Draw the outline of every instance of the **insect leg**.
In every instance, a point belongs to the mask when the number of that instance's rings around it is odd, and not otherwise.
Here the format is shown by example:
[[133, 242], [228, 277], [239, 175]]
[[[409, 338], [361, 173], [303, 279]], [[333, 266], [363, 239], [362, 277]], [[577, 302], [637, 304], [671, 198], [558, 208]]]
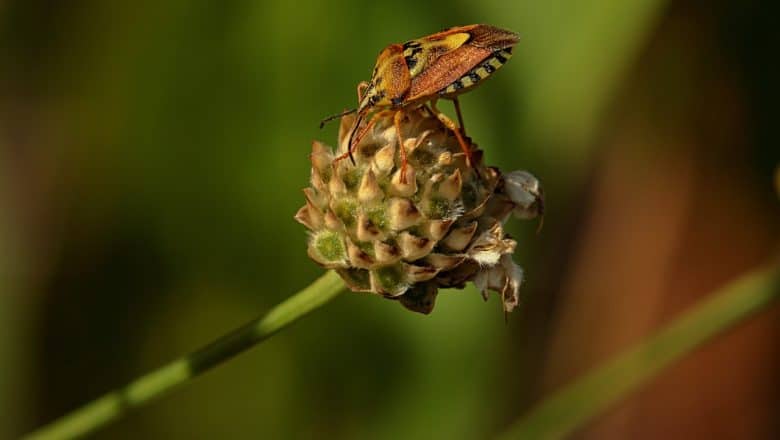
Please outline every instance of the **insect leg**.
[[463, 120], [460, 106], [459, 101], [457, 97], [453, 97], [452, 100], [453, 101], [456, 112], [458, 119], [459, 126], [463, 136], [466, 136], [465, 127]]
[[400, 181], [402, 184], [406, 184], [406, 172], [407, 160], [406, 153], [402, 136], [401, 127], [401, 120], [403, 116], [403, 110], [397, 110], [394, 116], [394, 124], [397, 132], [397, 136], [399, 144], [399, 148], [402, 164], [401, 166]]
[[460, 132], [460, 130], [453, 120], [436, 108], [436, 101], [432, 100], [430, 103], [430, 107], [438, 119], [448, 128], [453, 131], [466, 157], [467, 166], [472, 167], [471, 152], [463, 137]]
[[354, 166], [356, 163], [353, 156], [353, 152], [360, 143], [364, 137], [377, 121], [377, 118], [373, 118], [358, 132], [359, 125], [363, 118], [362, 116], [359, 116], [352, 129], [348, 138], [348, 147], [347, 152], [334, 159], [334, 163], [349, 157]]

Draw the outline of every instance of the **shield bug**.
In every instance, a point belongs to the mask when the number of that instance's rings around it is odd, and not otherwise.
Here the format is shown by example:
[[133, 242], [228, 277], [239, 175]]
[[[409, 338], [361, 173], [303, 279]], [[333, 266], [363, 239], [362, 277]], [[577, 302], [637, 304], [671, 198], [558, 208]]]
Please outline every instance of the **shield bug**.
[[[380, 52], [371, 79], [358, 85], [358, 107], [324, 119], [321, 123], [321, 127], [328, 121], [344, 115], [357, 112], [357, 116], [349, 136], [348, 151], [338, 159], [350, 158], [354, 164], [353, 150], [373, 124], [367, 115], [380, 110], [395, 111], [394, 120], [401, 141], [400, 122], [406, 107], [430, 105], [430, 109], [444, 125], [454, 132], [469, 164], [471, 163], [470, 150], [465, 138], [464, 127], [457, 96], [470, 90], [496, 71], [511, 57], [513, 47], [518, 41], [518, 34], [489, 25], [476, 24], [450, 28], [434, 34], [400, 44], [392, 44]], [[459, 125], [437, 109], [436, 102], [439, 98], [449, 99], [454, 102]], [[401, 179], [405, 182], [406, 153], [401, 142], [400, 153], [402, 158]], [[369, 121], [361, 129], [361, 123], [365, 120]]]

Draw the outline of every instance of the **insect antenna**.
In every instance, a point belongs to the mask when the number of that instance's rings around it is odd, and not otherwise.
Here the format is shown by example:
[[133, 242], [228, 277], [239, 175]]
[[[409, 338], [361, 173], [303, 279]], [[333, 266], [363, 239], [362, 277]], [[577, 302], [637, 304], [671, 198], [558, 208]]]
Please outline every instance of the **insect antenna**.
[[356, 120], [348, 138], [348, 154], [351, 161], [354, 166], [356, 163], [352, 154], [353, 148], [352, 144], [353, 138], [363, 118], [363, 114], [358, 114], [357, 120]]
[[337, 118], [342, 117], [349, 114], [354, 113], [358, 110], [356, 109], [349, 109], [351, 110], [346, 110], [340, 113], [329, 116], [323, 119], [320, 123], [319, 128], [322, 129], [326, 123]]

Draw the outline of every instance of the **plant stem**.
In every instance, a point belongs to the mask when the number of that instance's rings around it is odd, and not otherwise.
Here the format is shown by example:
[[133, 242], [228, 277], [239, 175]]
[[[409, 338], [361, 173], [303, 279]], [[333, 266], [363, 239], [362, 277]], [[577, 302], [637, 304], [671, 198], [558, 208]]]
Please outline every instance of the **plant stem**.
[[660, 372], [665, 367], [718, 334], [770, 305], [780, 297], [780, 266], [776, 265], [751, 273], [728, 285], [714, 294], [691, 312], [686, 314], [638, 345], [608, 361], [544, 400], [512, 426], [500, 439], [515, 439], [536, 438], [551, 439], [565, 437]]
[[326, 303], [344, 290], [344, 284], [336, 272], [330, 271], [310, 285], [278, 305], [263, 316], [252, 321], [196, 351], [143, 376], [75, 410], [27, 435], [26, 439], [66, 439], [83, 436], [120, 418], [131, 410], [141, 406], [183, 384], [261, 342], [306, 314]]

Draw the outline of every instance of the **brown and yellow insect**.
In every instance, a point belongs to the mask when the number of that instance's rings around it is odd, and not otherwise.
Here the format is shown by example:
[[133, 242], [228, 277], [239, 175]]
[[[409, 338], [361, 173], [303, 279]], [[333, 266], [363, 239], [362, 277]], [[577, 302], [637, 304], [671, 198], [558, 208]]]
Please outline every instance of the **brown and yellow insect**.
[[[354, 164], [353, 151], [372, 124], [371, 120], [359, 131], [361, 123], [372, 112], [382, 110], [395, 110], [394, 124], [401, 140], [400, 124], [404, 108], [430, 104], [430, 109], [445, 125], [454, 132], [469, 164], [471, 159], [469, 146], [466, 142], [463, 123], [457, 96], [471, 89], [500, 68], [512, 56], [512, 48], [518, 41], [518, 34], [489, 25], [476, 24], [451, 28], [434, 34], [400, 44], [392, 44], [380, 52], [371, 79], [358, 85], [358, 107], [324, 119], [321, 123], [321, 127], [328, 121], [347, 114], [357, 112], [357, 117], [350, 132], [348, 150], [339, 160], [349, 157]], [[437, 109], [436, 102], [439, 98], [451, 99], [454, 103], [459, 122], [459, 127], [448, 117]], [[402, 159], [401, 180], [405, 182], [406, 152], [402, 146], [400, 150]]]

